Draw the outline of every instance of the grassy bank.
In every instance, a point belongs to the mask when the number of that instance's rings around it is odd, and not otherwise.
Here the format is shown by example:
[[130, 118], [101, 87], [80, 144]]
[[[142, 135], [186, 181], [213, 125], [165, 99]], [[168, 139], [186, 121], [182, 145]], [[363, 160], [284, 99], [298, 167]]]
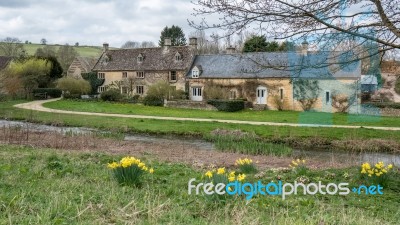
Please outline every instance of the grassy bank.
[[[77, 52], [80, 56], [89, 57], [99, 57], [102, 52], [102, 47], [92, 46], [73, 46], [73, 47]], [[28, 55], [34, 55], [36, 52], [38, 48], [42, 48], [46, 45], [39, 44], [23, 44], [24, 48], [26, 51]], [[53, 47], [56, 52], [61, 45], [47, 45]]]
[[202, 137], [209, 135], [212, 131], [217, 129], [236, 130], [241, 130], [245, 132], [252, 132], [269, 142], [280, 144], [288, 144], [294, 147], [315, 148], [328, 148], [361, 151], [398, 151], [400, 142], [400, 131], [389, 131], [366, 129], [320, 128], [300, 127], [272, 126], [264, 126], [205, 122], [175, 121], [125, 118], [73, 115], [41, 112], [19, 109], [12, 106], [18, 103], [18, 101], [0, 102], [0, 118], [19, 120], [25, 120], [45, 124], [84, 127], [87, 127], [118, 132], [133, 132], [159, 134], [194, 135]]
[[208, 111], [202, 110], [182, 109], [172, 108], [154, 107], [135, 104], [112, 103], [106, 102], [90, 102], [67, 100], [61, 100], [59, 101], [45, 103], [44, 106], [49, 108], [76, 111], [123, 114], [141, 115], [162, 116], [178, 117], [197, 118], [222, 119], [231, 120], [260, 121], [267, 122], [290, 123], [321, 124], [348, 125], [377, 126], [400, 127], [400, 117], [395, 117], [360, 116], [336, 113], [334, 114], [318, 112], [275, 111], [258, 111], [246, 110], [239, 112], [232, 113], [228, 112]]
[[[186, 194], [188, 179], [195, 178], [199, 180], [205, 171], [199, 171], [184, 165], [163, 163], [151, 158], [141, 158], [155, 169], [155, 174], [145, 177], [143, 188], [136, 188], [120, 186], [112, 179], [110, 171], [106, 167], [107, 163], [118, 159], [123, 156], [100, 153], [91, 153], [73, 152], [0, 145], [0, 188], [0, 224], [327, 224], [396, 224], [400, 219], [398, 198], [400, 189], [400, 174], [393, 175], [388, 187], [384, 189], [384, 194], [379, 196], [350, 194], [346, 196], [328, 196], [324, 195], [306, 196], [288, 196], [285, 201], [279, 197], [264, 196], [254, 197], [250, 202], [246, 202], [243, 196], [228, 199], [227, 203], [215, 202], [205, 197]], [[305, 175], [311, 182], [320, 181], [325, 182], [350, 182], [350, 187], [359, 185], [359, 168], [313, 171]], [[245, 179], [250, 182], [260, 179], [265, 184], [280, 176], [283, 182], [292, 182], [299, 178], [292, 172], [267, 171], [254, 177], [250, 175]]]

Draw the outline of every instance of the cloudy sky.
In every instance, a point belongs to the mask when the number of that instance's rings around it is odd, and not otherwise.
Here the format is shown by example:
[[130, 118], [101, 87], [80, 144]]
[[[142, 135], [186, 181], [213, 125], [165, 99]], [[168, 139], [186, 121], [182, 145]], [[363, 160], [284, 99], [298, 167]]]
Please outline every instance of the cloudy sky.
[[152, 41], [157, 44], [162, 29], [166, 26], [178, 25], [183, 29], [186, 35], [195, 30], [188, 26], [187, 19], [196, 20], [192, 15], [194, 5], [188, 0], [68, 0], [0, 0], [0, 39], [7, 37], [17, 37], [23, 42], [27, 40], [33, 43], [38, 43], [42, 38], [46, 38], [49, 44], [64, 44], [66, 43], [73, 44], [78, 41], [81, 45], [100, 45], [104, 42], [108, 42], [112, 47], [119, 47], [128, 40], [137, 41]]

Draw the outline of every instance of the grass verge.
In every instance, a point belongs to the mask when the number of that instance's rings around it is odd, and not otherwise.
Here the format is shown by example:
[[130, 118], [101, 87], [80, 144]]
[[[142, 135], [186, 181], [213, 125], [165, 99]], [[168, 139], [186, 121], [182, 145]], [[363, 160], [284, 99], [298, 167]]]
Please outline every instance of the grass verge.
[[[287, 144], [293, 147], [300, 148], [310, 148], [337, 149], [357, 151], [379, 151], [398, 152], [400, 148], [400, 131], [390, 131], [367, 129], [363, 128], [357, 129], [333, 128], [294, 127], [282, 126], [269, 126], [237, 124], [230, 124], [211, 122], [176, 121], [126, 118], [107, 117], [59, 114], [19, 109], [12, 106], [21, 102], [16, 101], [0, 103], [0, 118], [18, 120], [22, 120], [45, 124], [95, 128], [114, 132], [135, 133], [168, 134], [205, 137], [213, 131], [217, 129], [234, 130], [241, 130], [245, 132], [253, 132], [266, 141], [278, 144]], [[368, 145], [355, 145], [358, 143], [365, 143], [368, 142]]]
[[358, 115], [352, 115], [340, 113], [307, 112], [287, 111], [272, 111], [274, 110], [258, 111], [246, 110], [232, 113], [228, 112], [210, 111], [189, 109], [167, 108], [125, 103], [114, 103], [98, 101], [85, 101], [61, 100], [59, 101], [45, 103], [44, 106], [54, 109], [103, 113], [127, 114], [138, 115], [163, 116], [172, 117], [201, 118], [232, 120], [257, 121], [267, 122], [288, 123], [317, 124], [348, 125], [375, 126], [400, 127], [400, 119], [397, 117], [385, 117]]
[[[205, 197], [187, 194], [187, 184], [190, 178], [200, 179], [204, 171], [199, 171], [182, 164], [171, 164], [163, 163], [151, 158], [141, 158], [152, 164], [155, 169], [154, 175], [146, 179], [142, 188], [119, 186], [105, 166], [109, 162], [118, 159], [122, 156], [99, 153], [71, 152], [4, 145], [0, 145], [0, 213], [0, 224], [167, 224], [323, 224], [396, 224], [400, 219], [399, 209], [400, 177], [398, 173], [391, 180], [383, 195], [359, 195], [352, 193], [345, 196], [334, 195], [296, 196], [288, 196], [285, 201], [278, 196], [259, 196], [246, 203], [244, 196], [232, 198], [225, 203], [214, 202]], [[310, 171], [306, 176], [310, 181], [333, 182], [349, 182], [351, 187], [359, 185], [359, 168]], [[279, 176], [283, 182], [292, 182], [297, 179], [296, 173], [271, 170], [254, 176], [248, 175], [248, 182], [260, 179], [263, 183], [267, 183]]]

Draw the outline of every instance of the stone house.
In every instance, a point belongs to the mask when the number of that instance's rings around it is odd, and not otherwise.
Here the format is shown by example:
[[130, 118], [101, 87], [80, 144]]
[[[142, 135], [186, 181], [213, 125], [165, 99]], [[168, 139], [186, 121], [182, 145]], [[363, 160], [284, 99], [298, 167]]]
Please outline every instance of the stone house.
[[69, 67], [67, 71], [67, 76], [71, 76], [77, 78], [82, 78], [81, 74], [92, 72], [92, 68], [94, 67], [97, 62], [98, 59], [94, 58], [86, 57], [80, 57], [80, 56], [75, 58]]
[[171, 39], [165, 39], [165, 46], [161, 47], [148, 48], [126, 49], [108, 50], [108, 44], [104, 44], [104, 49], [103, 53], [93, 68], [93, 71], [97, 72], [99, 79], [105, 79], [104, 84], [97, 89], [99, 93], [105, 91], [110, 85], [115, 84], [120, 88], [122, 93], [136, 95], [146, 95], [149, 86], [160, 81], [165, 81], [169, 83], [172, 89], [185, 91], [186, 78], [185, 75], [193, 60], [197, 46], [197, 39], [191, 38], [188, 46], [171, 46]]
[[298, 80], [317, 81], [319, 89], [316, 93], [314, 109], [320, 111], [335, 111], [332, 107], [332, 95], [342, 95], [349, 96], [355, 94], [358, 90], [357, 85], [361, 75], [361, 64], [357, 62], [350, 65], [336, 65], [329, 61], [333, 53], [321, 52], [313, 52], [303, 51], [301, 52], [272, 52], [250, 53], [227, 54], [215, 55], [200, 55], [196, 56], [186, 76], [188, 83], [190, 99], [194, 101], [203, 101], [207, 99], [207, 92], [212, 92], [212, 86], [214, 89], [223, 89], [221, 98], [238, 99], [244, 99], [253, 103], [253, 107], [260, 108], [294, 110], [303, 110], [301, 102], [301, 92], [307, 92], [307, 89], [300, 89]]

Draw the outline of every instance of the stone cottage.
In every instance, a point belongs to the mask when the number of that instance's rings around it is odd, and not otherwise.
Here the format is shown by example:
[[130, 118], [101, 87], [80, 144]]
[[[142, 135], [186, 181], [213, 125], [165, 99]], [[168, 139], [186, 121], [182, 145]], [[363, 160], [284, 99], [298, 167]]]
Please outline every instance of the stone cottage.
[[185, 91], [185, 75], [192, 62], [196, 51], [197, 41], [195, 38], [191, 38], [188, 46], [171, 46], [171, 39], [165, 39], [165, 46], [161, 47], [148, 48], [126, 49], [109, 50], [108, 44], [104, 44], [104, 51], [100, 58], [92, 70], [98, 73], [98, 79], [105, 79], [104, 84], [97, 89], [99, 93], [105, 91], [109, 85], [117, 83], [121, 88], [121, 93], [128, 93], [136, 95], [145, 95], [149, 86], [160, 81], [165, 81], [169, 83], [172, 89]]
[[98, 59], [94, 58], [86, 57], [80, 57], [80, 56], [75, 58], [69, 67], [67, 72], [67, 76], [71, 76], [77, 78], [82, 78], [81, 74], [88, 73], [92, 71], [92, 69], [97, 62]]
[[[197, 55], [186, 76], [188, 81], [190, 99], [194, 101], [202, 101], [208, 99], [207, 92], [213, 92], [212, 88], [217, 89], [223, 89], [221, 98], [238, 99], [244, 99], [253, 103], [254, 107], [260, 108], [294, 110], [303, 110], [303, 98], [308, 97], [306, 93], [317, 87], [312, 108], [319, 111], [335, 111], [332, 107], [332, 96], [342, 95], [347, 96], [354, 96], [358, 90], [357, 85], [361, 75], [361, 67], [359, 62], [344, 65], [340, 63], [331, 62], [339, 59], [340, 53], [300, 51], [302, 52], [269, 52], [214, 55]], [[299, 87], [301, 83], [311, 83], [316, 82], [318, 86]], [[358, 100], [352, 103], [357, 104]]]

